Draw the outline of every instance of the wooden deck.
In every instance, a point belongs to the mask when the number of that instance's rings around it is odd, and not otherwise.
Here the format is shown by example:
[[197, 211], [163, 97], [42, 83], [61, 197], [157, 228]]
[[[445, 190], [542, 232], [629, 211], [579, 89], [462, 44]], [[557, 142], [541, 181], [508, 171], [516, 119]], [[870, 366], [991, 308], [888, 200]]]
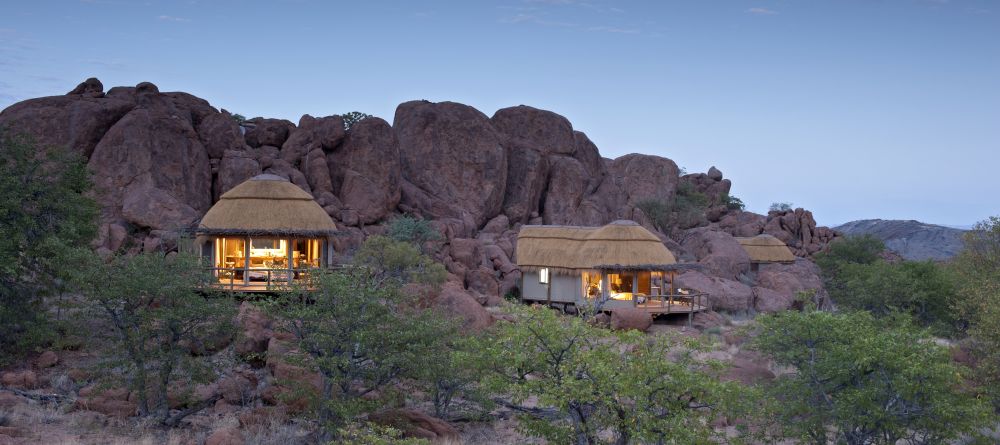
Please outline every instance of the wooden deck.
[[[608, 312], [618, 308], [634, 307], [649, 312], [654, 316], [676, 314], [692, 314], [709, 310], [707, 294], [688, 294], [645, 296], [646, 300], [642, 303], [634, 302], [630, 300], [609, 300], [604, 303], [601, 311]], [[578, 306], [576, 302], [554, 300], [550, 302], [544, 298], [522, 297], [522, 301], [540, 304], [550, 303], [554, 306], [565, 308], [572, 306]]]

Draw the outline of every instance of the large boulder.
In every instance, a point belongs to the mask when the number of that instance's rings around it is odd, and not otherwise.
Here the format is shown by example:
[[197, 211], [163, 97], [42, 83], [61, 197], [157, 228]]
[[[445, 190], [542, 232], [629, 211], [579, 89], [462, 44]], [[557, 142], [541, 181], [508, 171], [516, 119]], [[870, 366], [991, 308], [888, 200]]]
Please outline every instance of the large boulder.
[[0, 126], [14, 129], [30, 136], [43, 146], [48, 145], [66, 147], [86, 157], [90, 156], [103, 135], [120, 119], [135, 106], [135, 102], [114, 98], [104, 98], [103, 93], [97, 94], [102, 88], [97, 84], [86, 85], [82, 84], [65, 96], [56, 96], [31, 99], [14, 104], [0, 112]]
[[538, 214], [539, 205], [548, 177], [549, 166], [547, 158], [534, 148], [530, 148], [521, 143], [513, 142], [509, 144], [507, 183], [503, 205], [503, 212], [514, 222], [525, 223], [531, 217]]
[[521, 141], [545, 154], [551, 154], [574, 155], [576, 148], [572, 125], [566, 118], [553, 112], [523, 105], [499, 109], [491, 119], [492, 124], [502, 133], [513, 141]]
[[611, 311], [610, 326], [612, 330], [636, 330], [644, 332], [648, 330], [653, 325], [653, 319], [651, 314], [644, 310], [637, 308], [617, 308]]
[[794, 296], [786, 292], [781, 292], [771, 289], [758, 286], [752, 287], [753, 295], [753, 307], [757, 312], [768, 313], [778, 312], [792, 308], [795, 301]]
[[294, 124], [288, 120], [264, 118], [254, 118], [246, 121], [245, 123], [249, 128], [245, 134], [245, 141], [252, 147], [270, 146], [281, 147], [295, 128]]
[[233, 118], [227, 111], [222, 113], [213, 113], [208, 115], [202, 119], [196, 128], [201, 142], [206, 149], [208, 156], [212, 159], [221, 159], [227, 150], [243, 151], [245, 148], [245, 143], [244, 138], [239, 126]]
[[396, 408], [376, 412], [368, 415], [368, 420], [375, 423], [392, 427], [402, 432], [405, 437], [425, 439], [440, 443], [460, 443], [460, 434], [445, 421], [410, 408]]
[[360, 224], [370, 224], [383, 219], [398, 206], [401, 196], [401, 172], [399, 143], [391, 126], [385, 121], [379, 118], [372, 117], [364, 119], [352, 126], [342, 144], [328, 152], [327, 161], [335, 192], [339, 197], [343, 206], [356, 212]]
[[449, 282], [442, 286], [439, 294], [431, 301], [432, 305], [459, 319], [462, 323], [463, 329], [467, 332], [478, 332], [488, 327], [493, 322], [492, 317], [479, 302], [458, 284]]
[[211, 206], [211, 172], [208, 155], [197, 134], [188, 120], [180, 117], [181, 112], [157, 93], [146, 93], [140, 96], [148, 99], [145, 105], [141, 105], [131, 111], [110, 128], [97, 145], [88, 163], [88, 167], [93, 173], [98, 199], [104, 210], [104, 216], [109, 219], [120, 217], [142, 227], [171, 230], [188, 226]]
[[808, 257], [820, 251], [837, 236], [835, 232], [825, 227], [817, 227], [816, 222], [811, 212], [800, 208], [794, 210], [769, 212], [763, 232], [774, 236], [785, 243], [795, 255], [802, 257]]
[[752, 237], [761, 234], [767, 221], [765, 216], [750, 212], [740, 211], [731, 211], [724, 216], [717, 224], [718, 228], [729, 233], [735, 237]]
[[451, 102], [433, 103], [425, 101], [412, 101], [398, 105], [394, 119], [394, 129], [399, 141], [403, 175], [409, 183], [430, 196], [423, 199], [408, 199], [407, 189], [403, 190], [403, 201], [418, 208], [427, 216], [438, 218], [446, 217], [462, 219], [468, 217], [477, 229], [500, 212], [504, 197], [508, 169], [506, 151], [502, 145], [503, 137], [492, 125], [486, 115], [471, 107]]
[[819, 268], [813, 261], [800, 258], [791, 264], [762, 264], [757, 275], [757, 281], [759, 286], [770, 289], [782, 295], [784, 300], [795, 298], [800, 291], [815, 292], [818, 299], [823, 301], [827, 296]]
[[262, 170], [259, 162], [251, 152], [240, 150], [226, 150], [221, 159], [215, 181], [214, 191], [215, 195], [214, 199], [218, 201], [218, 197], [234, 187], [251, 178], [260, 174]]
[[679, 181], [679, 169], [674, 161], [663, 157], [640, 154], [629, 154], [615, 159], [610, 166], [609, 173], [615, 183], [619, 184], [626, 197], [625, 203], [633, 207], [643, 200], [651, 199], [669, 203], [675, 194]]
[[707, 294], [710, 307], [714, 310], [719, 310], [744, 313], [750, 310], [753, 298], [753, 291], [749, 286], [734, 280], [709, 276], [699, 271], [688, 271], [677, 276], [676, 281], [678, 288], [690, 289]]
[[545, 223], [563, 225], [574, 224], [578, 218], [576, 216], [588, 187], [589, 181], [585, 168], [579, 161], [573, 158], [564, 156], [551, 156], [551, 160], [549, 181], [542, 205], [542, 215]]
[[607, 172], [605, 166], [598, 149], [594, 143], [589, 139], [585, 133], [578, 131], [574, 131], [574, 139], [576, 148], [573, 157], [579, 161], [584, 168], [588, 181], [588, 194], [595, 192], [602, 181]]
[[705, 266], [712, 275], [732, 280], [736, 279], [741, 275], [746, 274], [750, 268], [750, 258], [745, 250], [733, 236], [725, 232], [704, 228], [697, 228], [686, 231], [680, 243], [686, 251], [694, 255], [699, 263]]

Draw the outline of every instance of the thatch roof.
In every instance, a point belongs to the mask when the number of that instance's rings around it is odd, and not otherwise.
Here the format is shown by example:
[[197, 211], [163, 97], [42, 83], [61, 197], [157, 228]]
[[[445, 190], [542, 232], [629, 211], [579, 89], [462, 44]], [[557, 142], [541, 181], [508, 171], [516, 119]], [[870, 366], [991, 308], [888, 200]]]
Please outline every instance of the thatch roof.
[[665, 269], [677, 262], [675, 258], [658, 237], [633, 221], [620, 220], [602, 227], [540, 226], [522, 226], [518, 236], [516, 258], [518, 266], [523, 270], [534, 270], [540, 268], [547, 268], [566, 273], [578, 270], [617, 269]]
[[336, 232], [336, 226], [330, 217], [307, 192], [283, 178], [275, 175], [263, 174], [246, 181], [223, 194], [220, 199], [203, 217], [196, 232], [200, 234], [215, 235], [261, 235], [323, 237], [329, 236]]
[[788, 248], [784, 242], [771, 235], [766, 234], [763, 234], [752, 237], [737, 237], [736, 239], [748, 254], [750, 258], [751, 262], [759, 263], [780, 262], [794, 262], [796, 258]]

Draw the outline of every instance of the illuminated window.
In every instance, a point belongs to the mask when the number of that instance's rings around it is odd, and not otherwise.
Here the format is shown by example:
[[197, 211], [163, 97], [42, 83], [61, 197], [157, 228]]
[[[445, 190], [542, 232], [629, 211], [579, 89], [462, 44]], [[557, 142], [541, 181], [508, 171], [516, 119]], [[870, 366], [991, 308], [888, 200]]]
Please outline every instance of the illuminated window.
[[549, 284], [550, 281], [549, 270], [548, 268], [541, 268], [539, 271], [539, 283], [542, 284]]

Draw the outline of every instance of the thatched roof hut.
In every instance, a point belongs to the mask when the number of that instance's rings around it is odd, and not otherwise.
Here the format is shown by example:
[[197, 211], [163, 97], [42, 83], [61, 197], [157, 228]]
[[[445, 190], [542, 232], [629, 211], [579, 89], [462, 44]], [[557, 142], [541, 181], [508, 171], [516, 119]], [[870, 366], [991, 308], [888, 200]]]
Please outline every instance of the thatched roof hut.
[[269, 174], [263, 174], [252, 178], [235, 187], [222, 195], [220, 199], [205, 215], [200, 222], [197, 233], [207, 235], [256, 235], [318, 237], [328, 237], [336, 232], [336, 226], [330, 217], [308, 193], [281, 177]]
[[752, 263], [787, 263], [794, 262], [796, 258], [788, 248], [784, 242], [771, 235], [766, 234], [763, 234], [752, 237], [737, 237], [736, 239], [748, 254]]
[[548, 268], [560, 273], [574, 273], [581, 270], [616, 269], [668, 269], [677, 262], [675, 258], [658, 237], [633, 221], [619, 220], [602, 227], [543, 226], [523, 226], [518, 236], [516, 260], [520, 269], [526, 271]]

